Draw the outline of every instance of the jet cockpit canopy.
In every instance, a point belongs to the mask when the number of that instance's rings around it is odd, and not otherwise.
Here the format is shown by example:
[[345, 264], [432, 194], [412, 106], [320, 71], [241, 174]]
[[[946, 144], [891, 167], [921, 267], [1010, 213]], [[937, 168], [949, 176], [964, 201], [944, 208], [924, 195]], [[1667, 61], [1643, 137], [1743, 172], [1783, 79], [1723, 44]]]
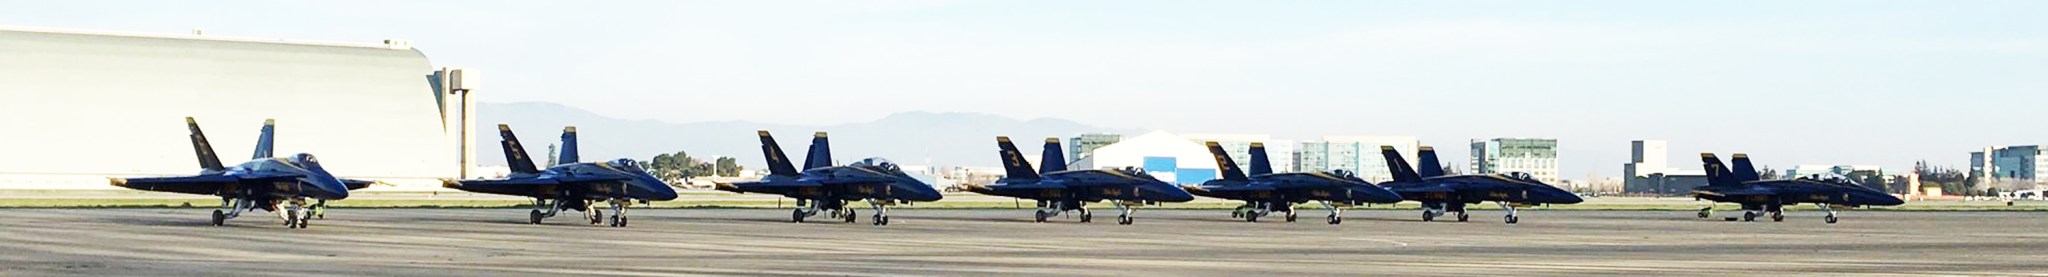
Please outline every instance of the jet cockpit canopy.
[[645, 170], [639, 166], [637, 161], [630, 159], [623, 158], [607, 162], [607, 164], [613, 167], [633, 172], [645, 172]]
[[869, 157], [871, 158], [866, 158], [849, 165], [854, 166], [867, 167], [877, 169], [886, 173], [896, 174], [902, 172], [901, 168], [896, 164], [884, 158], [876, 157]]
[[304, 168], [319, 168], [320, 166], [318, 160], [312, 154], [304, 153], [300, 153], [292, 156], [288, 159], [290, 162]]

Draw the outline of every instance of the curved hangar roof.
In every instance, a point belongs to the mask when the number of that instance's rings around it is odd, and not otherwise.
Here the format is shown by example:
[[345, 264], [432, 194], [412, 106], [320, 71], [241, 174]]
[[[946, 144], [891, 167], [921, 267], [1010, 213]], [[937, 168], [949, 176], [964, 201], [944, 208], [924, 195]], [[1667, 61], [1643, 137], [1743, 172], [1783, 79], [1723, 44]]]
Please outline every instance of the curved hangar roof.
[[[257, 132], [265, 118], [277, 119], [276, 149], [280, 154], [315, 153], [337, 176], [375, 179], [451, 178], [456, 176], [455, 147], [444, 133], [431, 64], [421, 52], [407, 47], [302, 43], [225, 39], [197, 36], [152, 36], [0, 29], [0, 102], [0, 157], [0, 184], [31, 182], [105, 186], [104, 176], [191, 174], [198, 170], [183, 118], [196, 117], [225, 164], [248, 160]], [[50, 181], [51, 176], [70, 177], [72, 181]]]

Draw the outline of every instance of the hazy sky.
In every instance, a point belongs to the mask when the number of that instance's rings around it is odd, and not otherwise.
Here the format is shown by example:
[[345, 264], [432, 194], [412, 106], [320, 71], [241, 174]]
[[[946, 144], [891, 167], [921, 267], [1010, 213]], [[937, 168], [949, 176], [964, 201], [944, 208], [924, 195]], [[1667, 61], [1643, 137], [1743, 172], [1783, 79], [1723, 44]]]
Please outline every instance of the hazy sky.
[[1549, 137], [1561, 139], [1565, 178], [1618, 174], [1632, 138], [1671, 139], [1672, 165], [1693, 168], [1697, 151], [1748, 152], [1765, 164], [1872, 164], [1902, 168], [1921, 158], [1950, 166], [1966, 163], [1966, 152], [1987, 145], [2048, 143], [2048, 110], [2048, 1], [1347, 1], [657, 1], [653, 2], [511, 1], [4, 1], [0, 25], [168, 33], [204, 28], [209, 35], [362, 42], [408, 38], [438, 65], [476, 68], [484, 75], [483, 101], [552, 101], [616, 117], [680, 122], [738, 120], [802, 124], [862, 122], [900, 111], [967, 111], [1023, 118], [1056, 117], [1115, 128], [1163, 129], [1184, 133], [1265, 133], [1296, 139], [1330, 135], [1413, 135], [1458, 156], [1472, 137]]

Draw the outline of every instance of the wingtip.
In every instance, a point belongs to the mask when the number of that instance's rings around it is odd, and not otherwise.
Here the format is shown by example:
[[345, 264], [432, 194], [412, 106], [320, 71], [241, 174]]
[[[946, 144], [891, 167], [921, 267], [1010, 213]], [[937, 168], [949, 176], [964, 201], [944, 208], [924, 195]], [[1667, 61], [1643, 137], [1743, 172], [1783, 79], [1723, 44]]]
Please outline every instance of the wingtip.
[[1730, 157], [1735, 158], [1741, 158], [1745, 159], [1749, 157], [1744, 153], [1735, 153]]
[[1391, 146], [1383, 145], [1379, 147], [1381, 151], [1391, 151], [1395, 150], [1395, 148]]
[[1220, 147], [1220, 143], [1215, 141], [1207, 141], [1206, 140], [1205, 145], [1211, 147]]
[[460, 182], [454, 179], [441, 179], [443, 188], [460, 188], [461, 186]]
[[997, 136], [997, 141], [1001, 143], [1006, 143], [1011, 142], [1010, 138], [1006, 136]]
[[272, 126], [275, 125], [275, 120], [273, 119], [267, 119], [264, 121], [264, 125], [268, 126]]
[[814, 133], [814, 137], [819, 138], [823, 138], [827, 137], [827, 133], [825, 132], [819, 131], [821, 132], [816, 132]]
[[498, 124], [498, 129], [501, 131], [510, 131], [509, 124]]
[[1434, 151], [1434, 148], [1430, 146], [1419, 146], [1418, 149], [1418, 151]]
[[1047, 137], [1044, 142], [1049, 143], [1058, 143], [1060, 142], [1059, 138], [1053, 137]]
[[110, 177], [106, 179], [108, 179], [110, 185], [118, 187], [128, 187], [128, 181], [124, 178], [116, 178]]
[[1705, 158], [1717, 158], [1716, 154], [1704, 152], [1700, 153], [1700, 157]]
[[569, 133], [573, 133], [577, 132], [576, 127], [574, 126], [567, 126], [564, 128], [564, 132]]
[[757, 130], [757, 136], [764, 137], [769, 137], [770, 135], [769, 131], [765, 130]]
[[189, 116], [184, 118], [187, 123], [190, 124], [196, 124], [196, 119], [193, 117], [192, 117]]
[[1256, 147], [1263, 148], [1264, 146], [1265, 145], [1261, 142], [1252, 142], [1254, 143], [1250, 143], [1250, 147]]

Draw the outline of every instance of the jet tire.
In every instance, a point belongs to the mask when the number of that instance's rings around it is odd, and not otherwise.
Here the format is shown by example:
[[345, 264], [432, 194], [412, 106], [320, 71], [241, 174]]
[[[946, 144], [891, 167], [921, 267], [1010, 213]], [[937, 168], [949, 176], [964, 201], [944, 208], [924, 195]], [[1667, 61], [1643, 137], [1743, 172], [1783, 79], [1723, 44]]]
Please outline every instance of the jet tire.
[[531, 210], [529, 216], [530, 214], [529, 223], [532, 224], [540, 224], [543, 219], [543, 213], [537, 209], [535, 210]]
[[1469, 218], [1469, 214], [1461, 212], [1457, 216], [1457, 222], [1468, 222]]
[[225, 221], [226, 217], [223, 211], [219, 210], [214, 210], [211, 215], [211, 224], [214, 226], [224, 226]]

